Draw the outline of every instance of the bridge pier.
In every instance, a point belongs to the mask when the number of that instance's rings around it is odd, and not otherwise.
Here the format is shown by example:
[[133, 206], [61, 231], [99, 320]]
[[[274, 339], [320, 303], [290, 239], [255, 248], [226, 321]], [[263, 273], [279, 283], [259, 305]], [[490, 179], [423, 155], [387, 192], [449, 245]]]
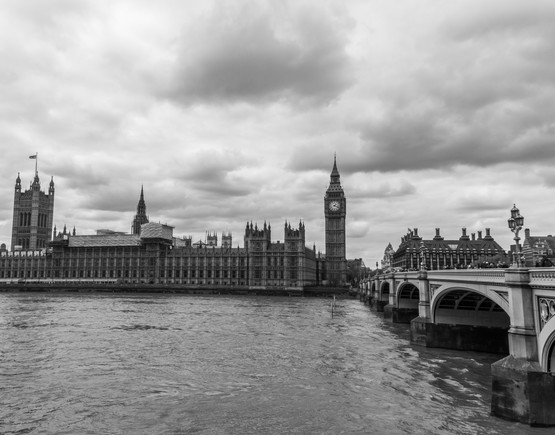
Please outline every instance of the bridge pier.
[[[384, 280], [385, 282], [381, 284], [378, 290], [378, 297], [375, 302], [376, 310], [378, 312], [386, 312], [384, 308], [388, 305], [395, 304], [395, 275], [391, 274]], [[387, 293], [384, 293], [385, 288], [387, 288]]]
[[394, 311], [396, 315], [397, 310], [396, 299], [396, 286], [395, 279], [393, 274], [390, 280], [389, 288], [390, 290], [388, 297], [388, 303], [383, 306], [384, 319], [392, 322], [394, 321], [393, 317]]
[[510, 307], [511, 327], [508, 333], [510, 355], [492, 364], [492, 395], [491, 410], [492, 414], [505, 419], [527, 423], [533, 426], [555, 426], [555, 379], [552, 374], [544, 371], [539, 363], [538, 346], [535, 324], [535, 318], [533, 292], [530, 286], [530, 275], [528, 269], [508, 269], [505, 273], [505, 283], [510, 289]]
[[411, 321], [410, 332], [411, 343], [419, 346], [443, 348], [505, 354], [509, 352], [506, 329], [502, 328], [459, 324], [432, 323], [430, 304], [430, 288], [427, 271], [423, 270], [418, 274], [419, 286], [419, 315]]
[[411, 343], [419, 346], [492, 353], [507, 354], [509, 350], [507, 338], [507, 331], [501, 328], [453, 324], [435, 324], [426, 319], [418, 317], [411, 321], [410, 335]]
[[384, 307], [384, 319], [390, 321], [394, 323], [399, 323], [410, 324], [412, 320], [418, 316], [418, 311], [414, 309], [408, 308], [400, 308], [389, 304]]

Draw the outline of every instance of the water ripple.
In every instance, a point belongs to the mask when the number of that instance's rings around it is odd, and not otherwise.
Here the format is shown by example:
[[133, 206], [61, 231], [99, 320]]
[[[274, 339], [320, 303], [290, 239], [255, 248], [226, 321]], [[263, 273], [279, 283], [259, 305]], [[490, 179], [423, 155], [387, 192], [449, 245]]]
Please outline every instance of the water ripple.
[[0, 307], [0, 433], [92, 434], [103, 433], [165, 434], [196, 433], [209, 434], [338, 433], [437, 434], [495, 434], [550, 433], [493, 418], [489, 414], [490, 365], [498, 356], [410, 347], [407, 325], [391, 325], [356, 300], [340, 300], [332, 319], [328, 300], [315, 298], [211, 297], [176, 295], [49, 295], [1, 294]]

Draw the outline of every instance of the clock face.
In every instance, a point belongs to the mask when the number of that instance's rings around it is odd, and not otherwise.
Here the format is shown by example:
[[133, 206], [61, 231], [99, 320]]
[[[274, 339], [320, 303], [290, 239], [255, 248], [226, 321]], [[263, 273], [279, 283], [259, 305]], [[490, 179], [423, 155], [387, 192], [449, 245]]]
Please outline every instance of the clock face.
[[340, 203], [337, 201], [331, 201], [329, 205], [329, 209], [332, 211], [338, 211], [340, 208]]

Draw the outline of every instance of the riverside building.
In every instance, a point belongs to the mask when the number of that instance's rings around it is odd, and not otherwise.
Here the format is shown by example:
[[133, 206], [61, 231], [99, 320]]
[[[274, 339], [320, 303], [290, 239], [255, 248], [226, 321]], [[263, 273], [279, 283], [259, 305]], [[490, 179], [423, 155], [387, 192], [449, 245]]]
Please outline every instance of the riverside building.
[[[207, 242], [193, 243], [191, 238], [174, 238], [172, 226], [149, 222], [147, 214], [142, 186], [136, 214], [131, 224], [131, 234], [99, 229], [96, 235], [76, 235], [75, 227], [71, 233], [64, 227], [44, 248], [25, 249], [14, 245], [11, 251], [0, 249], [0, 282], [51, 282], [149, 284], [199, 286], [247, 286], [251, 288], [301, 288], [327, 283], [326, 274], [328, 267], [324, 256], [305, 245], [305, 225], [301, 220], [296, 227], [285, 221], [282, 241], [272, 241], [272, 226], [265, 222], [259, 226], [251, 221], [246, 224], [243, 237], [243, 247], [232, 247], [232, 233], [223, 233], [220, 246], [217, 235], [210, 233]], [[335, 158], [330, 185], [334, 193], [325, 197], [326, 221], [326, 245], [331, 251], [330, 258], [334, 284], [345, 284], [346, 263], [345, 256], [345, 200], [340, 184]], [[16, 183], [16, 197], [20, 184], [19, 174]], [[53, 182], [51, 182], [52, 204], [53, 211]], [[38, 171], [35, 177], [38, 184]]]
[[11, 246], [11, 250], [22, 250], [33, 251], [39, 249], [46, 248], [51, 239], [52, 233], [55, 188], [53, 178], [50, 181], [48, 192], [41, 191], [40, 181], [36, 161], [38, 156], [34, 155], [29, 158], [35, 159], [35, 175], [29, 189], [23, 191], [19, 172], [15, 184], [13, 213]]
[[423, 265], [426, 269], [431, 270], [478, 266], [493, 264], [506, 263], [506, 255], [504, 249], [492, 238], [489, 227], [485, 229], [486, 234], [482, 238], [482, 230], [467, 236], [467, 229], [462, 227], [462, 234], [458, 239], [446, 240], [440, 235], [440, 229], [436, 228], [436, 235], [431, 239], [423, 239], [418, 233], [418, 229], [414, 228], [401, 238], [401, 242], [397, 250], [392, 254], [391, 267], [405, 269], [418, 269]]

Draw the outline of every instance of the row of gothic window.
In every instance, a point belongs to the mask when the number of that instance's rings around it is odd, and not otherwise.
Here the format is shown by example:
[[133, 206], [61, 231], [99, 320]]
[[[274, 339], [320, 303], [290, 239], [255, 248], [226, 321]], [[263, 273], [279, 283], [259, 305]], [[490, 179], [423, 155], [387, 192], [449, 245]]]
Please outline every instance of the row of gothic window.
[[[31, 226], [31, 212], [21, 212], [19, 215], [19, 225], [20, 227], [24, 227]], [[38, 227], [43, 227], [43, 228], [47, 227], [48, 215], [44, 213], [39, 213], [38, 216]]]

